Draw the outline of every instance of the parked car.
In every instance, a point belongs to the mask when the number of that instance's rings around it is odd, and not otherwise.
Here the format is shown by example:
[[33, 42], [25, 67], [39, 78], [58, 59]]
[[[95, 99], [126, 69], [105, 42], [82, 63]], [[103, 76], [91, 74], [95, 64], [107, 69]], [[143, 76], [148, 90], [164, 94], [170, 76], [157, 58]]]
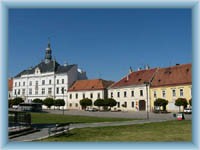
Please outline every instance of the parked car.
[[86, 111], [93, 112], [98, 111], [98, 109], [96, 108], [86, 108]]
[[192, 109], [190, 108], [185, 108], [184, 111], [185, 114], [192, 114]]

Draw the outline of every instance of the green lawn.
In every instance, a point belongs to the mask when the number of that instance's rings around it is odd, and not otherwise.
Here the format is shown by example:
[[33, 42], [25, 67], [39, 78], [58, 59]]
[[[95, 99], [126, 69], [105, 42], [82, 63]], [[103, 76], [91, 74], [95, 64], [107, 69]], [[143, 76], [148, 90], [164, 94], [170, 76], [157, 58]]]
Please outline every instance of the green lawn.
[[69, 123], [67, 122], [74, 123], [86, 123], [101, 122], [105, 122], [122, 121], [132, 120], [134, 119], [118, 118], [109, 118], [97, 117], [81, 116], [64, 115], [58, 114], [41, 113], [31, 113], [32, 121], [33, 124], [38, 124], [59, 123]]
[[81, 141], [91, 141], [89, 142], [96, 141], [133, 141], [131, 142], [138, 141], [155, 141], [159, 142], [164, 141], [191, 141], [192, 139], [192, 126], [191, 121], [166, 121], [168, 122], [155, 123], [141, 124], [125, 126], [107, 127], [88, 128], [78, 129], [71, 130], [69, 134], [57, 136], [58, 137], [52, 137], [42, 140], [43, 141], [76, 141], [74, 142]]

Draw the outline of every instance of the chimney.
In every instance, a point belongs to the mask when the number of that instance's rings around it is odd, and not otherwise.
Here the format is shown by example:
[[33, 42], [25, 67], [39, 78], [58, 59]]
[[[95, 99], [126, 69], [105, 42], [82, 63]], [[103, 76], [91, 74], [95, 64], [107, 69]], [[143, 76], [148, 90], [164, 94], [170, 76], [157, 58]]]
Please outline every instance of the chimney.
[[149, 65], [146, 65], [145, 68], [147, 70], [151, 69], [150, 68]]
[[129, 74], [133, 72], [131, 65], [129, 69]]
[[181, 65], [177, 63], [176, 66]]
[[139, 72], [141, 69], [141, 67], [139, 67], [138, 70]]

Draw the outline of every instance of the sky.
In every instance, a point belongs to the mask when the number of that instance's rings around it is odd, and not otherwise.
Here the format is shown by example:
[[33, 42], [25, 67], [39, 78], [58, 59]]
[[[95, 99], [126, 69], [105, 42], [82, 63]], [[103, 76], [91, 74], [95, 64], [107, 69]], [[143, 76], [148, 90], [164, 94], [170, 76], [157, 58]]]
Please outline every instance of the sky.
[[172, 66], [177, 64], [192, 63], [192, 28], [191, 9], [108, 9], [77, 9], [9, 9], [8, 30], [8, 76], [13, 77], [23, 70], [36, 65], [44, 58], [49, 36], [51, 45], [53, 57], [62, 65], [66, 62], [69, 64], [77, 64], [79, 68], [86, 71], [89, 79], [102, 78], [108, 80], [118, 81], [128, 73], [130, 65], [135, 72], [139, 68], [144, 68], [145, 65], [149, 65], [151, 68]]

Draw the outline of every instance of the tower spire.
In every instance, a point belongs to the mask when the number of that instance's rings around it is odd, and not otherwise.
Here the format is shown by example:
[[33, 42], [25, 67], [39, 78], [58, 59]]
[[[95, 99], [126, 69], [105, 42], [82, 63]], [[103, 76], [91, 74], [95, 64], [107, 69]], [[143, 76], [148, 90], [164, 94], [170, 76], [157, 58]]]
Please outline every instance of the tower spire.
[[50, 39], [48, 36], [48, 45], [46, 49], [45, 56], [45, 62], [46, 64], [50, 62], [52, 59], [52, 54], [51, 56], [52, 53], [50, 45]]

